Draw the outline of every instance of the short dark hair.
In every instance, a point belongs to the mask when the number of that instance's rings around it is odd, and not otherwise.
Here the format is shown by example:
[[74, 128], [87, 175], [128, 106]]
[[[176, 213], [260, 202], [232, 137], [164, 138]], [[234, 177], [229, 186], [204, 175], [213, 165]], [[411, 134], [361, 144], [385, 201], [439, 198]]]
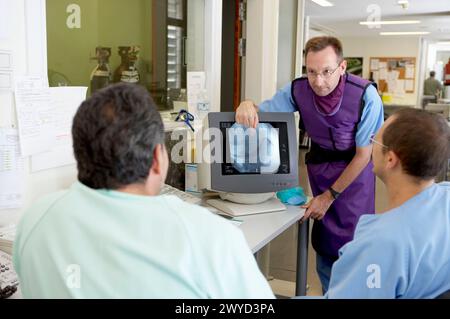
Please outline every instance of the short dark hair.
[[392, 150], [400, 159], [404, 172], [421, 180], [427, 180], [435, 178], [442, 171], [448, 160], [450, 155], [450, 129], [445, 119], [440, 115], [422, 110], [409, 108], [410, 109], [403, 109], [393, 114], [394, 118], [384, 131], [382, 137], [382, 143], [388, 147], [382, 151]]
[[145, 88], [135, 84], [119, 83], [107, 87], [96, 92], [89, 98], [81, 104], [74, 118], [72, 127], [73, 147], [78, 169], [78, 178], [80, 182], [94, 189], [115, 189], [130, 184], [144, 182], [148, 175], [153, 159], [154, 146], [164, 143], [164, 129], [161, 117], [151, 97]]
[[435, 71], [430, 71], [429, 75], [430, 73], [430, 77], [434, 77], [435, 75]]
[[342, 45], [339, 39], [336, 38], [331, 36], [321, 36], [317, 37], [314, 37], [307, 41], [306, 45], [305, 46], [305, 58], [310, 51], [313, 52], [317, 52], [322, 50], [330, 46], [333, 48], [337, 56], [339, 61], [343, 61], [343, 50]]

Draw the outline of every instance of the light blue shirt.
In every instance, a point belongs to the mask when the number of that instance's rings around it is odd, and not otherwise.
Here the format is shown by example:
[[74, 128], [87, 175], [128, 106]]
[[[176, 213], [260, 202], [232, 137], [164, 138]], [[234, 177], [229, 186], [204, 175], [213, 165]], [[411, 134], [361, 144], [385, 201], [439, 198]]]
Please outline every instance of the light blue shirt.
[[22, 293], [25, 298], [274, 298], [271, 289], [258, 267], [241, 231], [226, 220], [211, 213], [204, 208], [188, 204], [173, 196], [141, 196], [106, 190], [93, 190], [77, 182], [67, 191], [59, 192], [43, 198], [25, 213], [19, 226], [14, 245], [14, 265], [18, 274]]
[[432, 185], [400, 206], [382, 214], [370, 215], [362, 215], [356, 228], [353, 240], [342, 247], [339, 253], [339, 258], [333, 265], [327, 298], [434, 298], [450, 289], [450, 182]]
[[[382, 101], [376, 89], [372, 84], [366, 90], [363, 97], [365, 105], [360, 121], [357, 126], [355, 141], [357, 147], [363, 147], [367, 146], [371, 143], [370, 139], [379, 129], [382, 125], [384, 120], [384, 114]], [[297, 111], [296, 105], [292, 98], [291, 91], [291, 82], [284, 87], [276, 92], [276, 93], [271, 99], [263, 101], [258, 107], [260, 112], [293, 112]]]

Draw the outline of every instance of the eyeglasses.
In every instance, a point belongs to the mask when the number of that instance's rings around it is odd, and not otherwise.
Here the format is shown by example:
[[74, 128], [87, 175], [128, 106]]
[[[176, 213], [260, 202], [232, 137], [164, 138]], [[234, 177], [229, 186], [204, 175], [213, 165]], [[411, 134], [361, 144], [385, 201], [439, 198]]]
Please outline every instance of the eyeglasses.
[[331, 77], [340, 66], [340, 63], [334, 70], [326, 69], [324, 71], [320, 72], [316, 72], [312, 70], [307, 70], [307, 76], [311, 78], [316, 78], [320, 75], [322, 78], [327, 79]]
[[373, 134], [370, 138], [371, 143], [373, 144], [377, 144], [382, 147], [387, 148], [389, 147], [385, 145], [380, 142], [378, 142], [378, 141], [374, 139], [374, 135]]

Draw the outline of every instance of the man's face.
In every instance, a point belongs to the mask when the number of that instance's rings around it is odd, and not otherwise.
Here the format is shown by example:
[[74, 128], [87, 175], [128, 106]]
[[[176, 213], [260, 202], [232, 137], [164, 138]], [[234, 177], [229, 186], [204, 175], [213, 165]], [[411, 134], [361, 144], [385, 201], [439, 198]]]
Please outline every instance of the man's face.
[[383, 181], [385, 181], [386, 171], [386, 150], [382, 150], [385, 148], [382, 137], [385, 130], [387, 126], [391, 124], [395, 116], [391, 116], [385, 121], [383, 125], [373, 139], [372, 154], [372, 159], [374, 167], [373, 172]]
[[309, 83], [315, 93], [319, 96], [325, 96], [331, 93], [338, 85], [340, 77], [345, 73], [346, 67], [346, 61], [340, 61], [334, 50], [331, 46], [329, 46], [322, 50], [317, 52], [308, 52], [306, 59], [306, 69]]

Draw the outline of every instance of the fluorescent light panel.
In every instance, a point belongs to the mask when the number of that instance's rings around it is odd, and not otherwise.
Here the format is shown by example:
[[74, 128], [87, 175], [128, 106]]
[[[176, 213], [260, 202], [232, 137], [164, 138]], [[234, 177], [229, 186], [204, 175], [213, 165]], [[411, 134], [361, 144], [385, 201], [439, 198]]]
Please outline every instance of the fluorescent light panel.
[[310, 0], [313, 2], [323, 7], [329, 7], [334, 6], [334, 4], [326, 0]]
[[378, 21], [363, 21], [359, 22], [359, 24], [364, 25], [390, 25], [409, 24], [417, 24], [421, 22], [420, 20], [393, 20], [391, 21], [382, 20]]
[[387, 35], [385, 36], [392, 35], [425, 35], [430, 33], [431, 32], [423, 31], [417, 32], [413, 31], [411, 32], [380, 32], [380, 35]]

